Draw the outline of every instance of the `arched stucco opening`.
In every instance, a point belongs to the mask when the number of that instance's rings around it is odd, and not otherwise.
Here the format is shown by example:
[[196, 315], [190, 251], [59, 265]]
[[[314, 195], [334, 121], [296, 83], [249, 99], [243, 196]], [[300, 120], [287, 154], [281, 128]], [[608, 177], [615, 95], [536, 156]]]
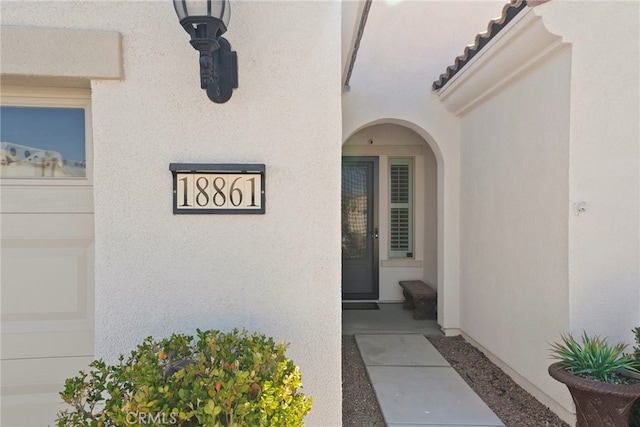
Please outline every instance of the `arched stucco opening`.
[[[439, 296], [439, 308], [444, 308], [442, 301], [446, 292], [443, 279], [444, 239], [442, 220], [444, 213], [444, 161], [442, 152], [435, 140], [427, 131], [414, 123], [398, 119], [387, 118], [377, 120], [364, 124], [353, 130], [343, 142], [343, 155], [348, 157], [359, 156], [377, 157], [379, 161], [379, 197], [378, 212], [380, 236], [379, 249], [379, 257], [380, 301], [397, 301], [402, 299], [402, 294], [397, 282], [401, 280], [419, 279], [437, 288]], [[413, 229], [415, 246], [410, 257], [403, 259], [390, 256], [389, 207], [389, 167], [391, 160], [404, 158], [414, 159], [414, 225]], [[438, 323], [442, 325], [442, 313], [438, 312]]]

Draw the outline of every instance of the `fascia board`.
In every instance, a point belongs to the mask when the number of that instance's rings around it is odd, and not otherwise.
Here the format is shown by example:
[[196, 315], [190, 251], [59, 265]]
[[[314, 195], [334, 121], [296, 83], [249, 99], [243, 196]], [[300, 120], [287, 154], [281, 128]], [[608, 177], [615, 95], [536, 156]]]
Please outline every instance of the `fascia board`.
[[542, 18], [536, 15], [532, 9], [528, 8], [517, 16], [479, 52], [442, 88], [438, 92], [438, 96], [448, 110], [458, 115], [462, 115], [471, 108], [496, 92], [502, 87], [541, 59], [557, 49], [562, 45], [562, 38], [549, 32], [544, 25]]

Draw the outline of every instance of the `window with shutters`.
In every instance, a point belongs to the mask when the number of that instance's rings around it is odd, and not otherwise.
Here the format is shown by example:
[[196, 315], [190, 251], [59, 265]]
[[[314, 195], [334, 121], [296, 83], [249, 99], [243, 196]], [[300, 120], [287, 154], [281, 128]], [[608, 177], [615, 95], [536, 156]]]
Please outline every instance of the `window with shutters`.
[[391, 158], [389, 160], [390, 170], [389, 168], [390, 186], [389, 192], [390, 198], [389, 203], [390, 209], [389, 222], [390, 226], [389, 233], [389, 240], [390, 244], [389, 253], [389, 258], [412, 258], [413, 256], [413, 159], [407, 158]]

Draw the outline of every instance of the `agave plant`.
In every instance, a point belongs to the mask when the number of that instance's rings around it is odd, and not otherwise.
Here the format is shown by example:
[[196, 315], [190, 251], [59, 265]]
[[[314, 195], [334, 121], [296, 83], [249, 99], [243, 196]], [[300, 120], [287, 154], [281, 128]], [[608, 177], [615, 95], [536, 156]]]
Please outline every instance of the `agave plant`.
[[[629, 420], [629, 427], [640, 427], [640, 399], [637, 399], [634, 403], [631, 410], [631, 414]], [[636, 361], [638, 367], [640, 367], [640, 327], [635, 327], [632, 331], [635, 337], [635, 343], [633, 356]]]
[[633, 372], [640, 372], [636, 369], [637, 363], [631, 355], [622, 354], [627, 347], [625, 343], [619, 343], [613, 346], [598, 336], [590, 337], [583, 331], [581, 344], [570, 334], [561, 336], [562, 343], [553, 343], [552, 348], [552, 358], [560, 360], [564, 368], [575, 375], [603, 382], [610, 382], [615, 371], [622, 369]]

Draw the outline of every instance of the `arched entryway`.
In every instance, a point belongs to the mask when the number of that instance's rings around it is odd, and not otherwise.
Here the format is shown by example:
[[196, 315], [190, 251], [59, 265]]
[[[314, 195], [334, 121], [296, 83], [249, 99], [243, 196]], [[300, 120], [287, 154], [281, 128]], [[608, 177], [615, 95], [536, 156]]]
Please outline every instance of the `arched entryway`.
[[384, 302], [400, 301], [403, 297], [397, 281], [417, 279], [438, 288], [439, 252], [438, 220], [439, 216], [439, 152], [433, 150], [427, 139], [411, 128], [411, 124], [391, 120], [372, 123], [362, 127], [347, 138], [343, 146], [342, 250], [343, 254], [343, 300], [374, 300]]

